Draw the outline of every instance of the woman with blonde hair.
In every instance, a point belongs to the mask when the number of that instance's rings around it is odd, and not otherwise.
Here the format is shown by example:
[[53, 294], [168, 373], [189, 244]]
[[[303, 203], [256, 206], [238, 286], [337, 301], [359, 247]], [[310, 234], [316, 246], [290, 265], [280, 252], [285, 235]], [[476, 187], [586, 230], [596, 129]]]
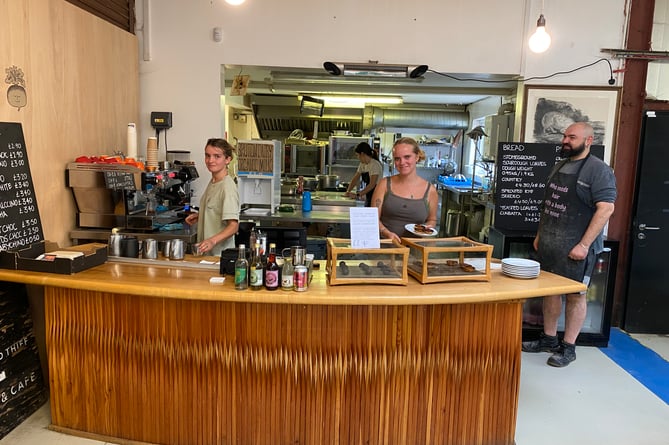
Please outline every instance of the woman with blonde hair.
[[436, 187], [418, 175], [417, 164], [425, 159], [425, 154], [413, 138], [404, 137], [395, 141], [392, 150], [393, 161], [397, 174], [385, 178], [378, 183], [372, 199], [372, 205], [378, 208], [380, 234], [382, 238], [397, 239], [414, 236], [404, 228], [408, 224], [422, 224], [430, 228], [435, 228], [437, 221], [438, 193]]

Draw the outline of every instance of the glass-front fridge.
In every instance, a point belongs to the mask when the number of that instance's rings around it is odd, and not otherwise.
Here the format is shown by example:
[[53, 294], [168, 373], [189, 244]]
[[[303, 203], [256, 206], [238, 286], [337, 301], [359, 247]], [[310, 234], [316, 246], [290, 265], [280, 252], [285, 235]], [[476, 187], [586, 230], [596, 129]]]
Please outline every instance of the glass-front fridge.
[[[598, 255], [588, 291], [586, 296], [587, 306], [586, 319], [577, 340], [577, 345], [604, 347], [608, 345], [614, 294], [613, 296], [619, 242], [614, 240], [605, 239], [603, 252]], [[534, 232], [508, 230], [491, 227], [489, 232], [488, 243], [493, 246], [493, 257], [500, 259], [509, 257], [537, 259], [533, 248]], [[536, 340], [543, 329], [542, 298], [532, 298], [526, 300], [523, 307], [523, 341]], [[558, 322], [559, 337], [564, 333], [564, 302], [562, 314]]]

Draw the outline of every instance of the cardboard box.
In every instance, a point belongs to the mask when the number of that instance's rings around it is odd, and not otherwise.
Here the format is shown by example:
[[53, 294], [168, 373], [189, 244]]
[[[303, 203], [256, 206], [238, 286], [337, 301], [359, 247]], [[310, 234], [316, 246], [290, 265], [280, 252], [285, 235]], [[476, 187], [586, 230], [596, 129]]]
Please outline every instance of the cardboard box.
[[[0, 252], [0, 268], [64, 274], [70, 274], [82, 271], [104, 263], [107, 259], [107, 244], [92, 243], [64, 248], [59, 248], [53, 243], [41, 241], [23, 249], [4, 251]], [[36, 259], [46, 253], [54, 251], [65, 252], [79, 252], [84, 254], [80, 256], [72, 258], [58, 256], [52, 257], [48, 255], [43, 259]]]

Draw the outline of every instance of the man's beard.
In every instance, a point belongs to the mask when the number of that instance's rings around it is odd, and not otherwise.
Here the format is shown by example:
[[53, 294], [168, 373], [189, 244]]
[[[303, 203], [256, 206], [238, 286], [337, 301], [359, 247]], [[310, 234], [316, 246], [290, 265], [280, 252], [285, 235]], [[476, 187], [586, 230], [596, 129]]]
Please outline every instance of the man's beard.
[[582, 144], [574, 148], [569, 146], [568, 144], [563, 144], [560, 153], [560, 157], [563, 158], [570, 157], [574, 157], [579, 155], [585, 151], [586, 147], [584, 141]]

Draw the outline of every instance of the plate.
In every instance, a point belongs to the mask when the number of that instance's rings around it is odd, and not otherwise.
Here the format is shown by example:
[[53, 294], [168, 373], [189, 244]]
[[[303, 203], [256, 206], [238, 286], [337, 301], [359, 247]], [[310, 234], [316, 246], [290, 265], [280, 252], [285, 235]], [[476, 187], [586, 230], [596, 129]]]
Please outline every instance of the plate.
[[430, 228], [431, 232], [432, 233], [424, 233], [415, 231], [414, 228], [415, 224], [407, 224], [406, 226], [405, 224], [405, 229], [411, 233], [416, 235], [420, 237], [432, 237], [437, 235], [438, 231], [434, 228]]
[[503, 274], [514, 278], [523, 279], [531, 279], [539, 277], [539, 273], [531, 274], [518, 274], [506, 271], [502, 271]]
[[540, 263], [536, 261], [528, 259], [522, 258], [513, 258], [505, 258], [501, 261], [503, 265], [513, 266], [520, 267], [530, 267], [528, 268], [540, 267]]

